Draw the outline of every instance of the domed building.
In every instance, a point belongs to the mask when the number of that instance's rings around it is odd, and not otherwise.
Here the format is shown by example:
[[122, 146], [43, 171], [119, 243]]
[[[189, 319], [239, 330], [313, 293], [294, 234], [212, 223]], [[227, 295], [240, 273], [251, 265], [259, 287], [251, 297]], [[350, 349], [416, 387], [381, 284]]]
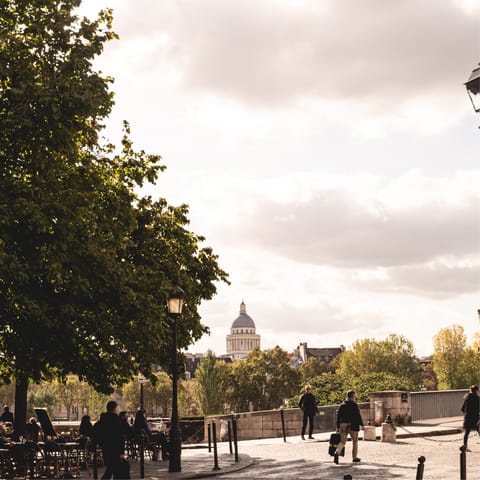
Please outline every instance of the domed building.
[[233, 321], [231, 328], [231, 333], [226, 337], [227, 349], [227, 355], [239, 359], [244, 358], [256, 347], [260, 347], [260, 335], [256, 333], [256, 329], [254, 321], [246, 312], [246, 306], [243, 300], [240, 306], [240, 315]]

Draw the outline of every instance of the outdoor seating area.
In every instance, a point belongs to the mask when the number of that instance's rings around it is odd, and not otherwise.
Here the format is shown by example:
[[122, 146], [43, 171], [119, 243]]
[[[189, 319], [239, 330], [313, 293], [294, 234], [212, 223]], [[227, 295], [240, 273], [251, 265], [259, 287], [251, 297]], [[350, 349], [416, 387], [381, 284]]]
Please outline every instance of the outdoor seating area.
[[[0, 479], [70, 479], [81, 478], [86, 473], [89, 478], [95, 478], [94, 469], [104, 467], [101, 447], [93, 445], [91, 439], [84, 436], [80, 433], [78, 428], [60, 428], [56, 431], [50, 419], [46, 409], [35, 409], [36, 415], [41, 426], [35, 438], [14, 436], [12, 424], [0, 423]], [[166, 456], [161, 446], [153, 443], [140, 435], [135, 435], [125, 441], [125, 457], [131, 462], [139, 462], [141, 458], [148, 461], [164, 460]], [[168, 443], [168, 431], [166, 422], [162, 422], [160, 426], [154, 423], [154, 428], [164, 431], [164, 437]]]
[[88, 452], [81, 446], [81, 442], [75, 441], [63, 441], [52, 440], [37, 442], [28, 441], [24, 442], [8, 442], [3, 444], [0, 450], [0, 478], [4, 479], [23, 478], [31, 478], [35, 479], [46, 478], [59, 478], [70, 479], [79, 477], [81, 469], [91, 469], [94, 454], [97, 454], [97, 462], [101, 462], [101, 452]]

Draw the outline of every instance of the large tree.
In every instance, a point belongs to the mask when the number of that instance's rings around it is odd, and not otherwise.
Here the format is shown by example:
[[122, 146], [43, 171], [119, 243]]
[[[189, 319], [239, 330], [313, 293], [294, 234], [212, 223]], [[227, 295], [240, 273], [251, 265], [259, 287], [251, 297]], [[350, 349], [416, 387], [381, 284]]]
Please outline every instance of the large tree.
[[251, 351], [244, 360], [239, 360], [234, 362], [231, 369], [229, 383], [229, 395], [232, 408], [238, 411], [248, 411], [251, 406], [255, 410], [264, 410], [278, 408], [282, 406], [285, 400], [293, 396], [298, 390], [300, 382], [300, 374], [298, 369], [291, 366], [287, 352], [277, 346], [275, 348], [261, 351], [258, 347]]
[[136, 192], [146, 182], [154, 182], [164, 167], [159, 156], [134, 151], [127, 123], [120, 152], [99, 136], [113, 105], [113, 94], [110, 90], [111, 79], [92, 69], [93, 59], [102, 52], [105, 42], [116, 37], [111, 28], [112, 16], [109, 10], [102, 11], [94, 21], [74, 15], [81, 0], [0, 0], [0, 378], [6, 382], [16, 379], [15, 428], [18, 435], [24, 432], [28, 383], [73, 374], [106, 394], [141, 371], [155, 381], [149, 370], [153, 362], [168, 366], [172, 323], [166, 312], [165, 299], [176, 284], [181, 285], [188, 295], [179, 329], [179, 346], [184, 347], [205, 333], [197, 309], [202, 299], [210, 299], [215, 293], [215, 281], [227, 279], [211, 249], [199, 247], [204, 238], [188, 231], [188, 206], [171, 207], [164, 199], [139, 198]]

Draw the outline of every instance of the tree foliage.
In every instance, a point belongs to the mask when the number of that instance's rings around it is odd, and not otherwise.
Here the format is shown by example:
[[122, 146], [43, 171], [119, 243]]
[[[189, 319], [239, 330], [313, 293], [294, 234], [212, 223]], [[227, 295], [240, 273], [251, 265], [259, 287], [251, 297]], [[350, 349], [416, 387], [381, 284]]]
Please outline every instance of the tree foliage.
[[304, 385], [310, 383], [310, 380], [321, 375], [321, 374], [335, 371], [335, 368], [333, 367], [333, 363], [327, 363], [322, 361], [318, 361], [315, 357], [311, 357], [301, 364], [299, 368], [301, 376], [301, 380]]
[[213, 351], [208, 350], [202, 359], [195, 373], [196, 395], [199, 402], [201, 411], [203, 415], [207, 415], [223, 413], [226, 400], [225, 389], [228, 378], [228, 368], [225, 362], [216, 358]]
[[338, 358], [338, 366], [337, 373], [351, 379], [358, 378], [365, 374], [376, 373], [390, 374], [395, 377], [399, 378], [399, 383], [403, 385], [405, 379], [409, 379], [414, 385], [418, 386], [421, 381], [421, 370], [419, 362], [415, 354], [413, 343], [401, 335], [391, 334], [385, 339], [380, 341], [368, 338], [355, 341], [351, 349], [340, 354]]
[[455, 389], [464, 388], [470, 384], [472, 380], [472, 373], [475, 377], [478, 372], [478, 360], [472, 349], [467, 350], [467, 340], [462, 326], [458, 325], [453, 325], [449, 327], [443, 328], [434, 336], [433, 341], [434, 345], [433, 362], [434, 370], [438, 380], [438, 385], [440, 389]]
[[166, 372], [155, 372], [156, 383], [148, 382], [143, 383], [143, 387], [140, 386], [137, 377], [131, 380], [122, 387], [122, 398], [125, 403], [127, 411], [133, 414], [141, 405], [141, 388], [143, 388], [143, 406], [148, 416], [169, 416], [170, 414], [172, 395], [172, 381]]
[[248, 411], [251, 407], [255, 410], [264, 410], [278, 408], [283, 405], [285, 400], [291, 397], [298, 390], [300, 378], [299, 370], [290, 366], [287, 352], [276, 346], [275, 348], [261, 351], [258, 347], [251, 351], [245, 360], [234, 362], [231, 369], [229, 384], [229, 399], [233, 410], [240, 411]]
[[139, 198], [136, 192], [146, 182], [154, 182], [164, 167], [159, 156], [134, 151], [126, 124], [120, 153], [115, 153], [115, 146], [101, 141], [100, 133], [113, 105], [113, 94], [110, 90], [111, 79], [93, 70], [93, 61], [102, 51], [106, 42], [117, 37], [111, 28], [112, 16], [110, 9], [100, 12], [96, 21], [78, 17], [74, 14], [80, 0], [0, 0], [0, 378], [6, 382], [16, 379], [16, 431], [22, 433], [25, 420], [28, 383], [75, 374], [106, 394], [141, 371], [156, 381], [149, 369], [153, 362], [169, 364], [172, 322], [167, 316], [165, 300], [175, 285], [181, 285], [188, 295], [179, 329], [179, 347], [185, 347], [208, 330], [201, 324], [197, 308], [202, 300], [211, 298], [216, 290], [215, 281], [227, 279], [211, 249], [199, 247], [205, 238], [188, 231], [187, 205], [172, 207], [163, 199]]

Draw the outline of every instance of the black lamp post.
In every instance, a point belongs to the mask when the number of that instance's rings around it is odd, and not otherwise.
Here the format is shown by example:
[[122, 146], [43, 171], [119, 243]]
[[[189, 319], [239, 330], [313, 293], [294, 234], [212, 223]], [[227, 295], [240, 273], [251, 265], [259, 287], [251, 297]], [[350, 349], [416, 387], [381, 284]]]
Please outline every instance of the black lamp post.
[[468, 80], [465, 84], [465, 86], [475, 112], [479, 113], [480, 111], [480, 64], [475, 68], [473, 69]]
[[177, 354], [177, 326], [178, 318], [182, 311], [185, 292], [178, 286], [175, 292], [169, 297], [167, 302], [168, 306], [168, 313], [173, 319], [172, 348], [172, 406], [171, 423], [169, 435], [170, 443], [169, 472], [181, 472], [181, 433], [179, 425], [178, 413], [177, 390], [178, 369]]

